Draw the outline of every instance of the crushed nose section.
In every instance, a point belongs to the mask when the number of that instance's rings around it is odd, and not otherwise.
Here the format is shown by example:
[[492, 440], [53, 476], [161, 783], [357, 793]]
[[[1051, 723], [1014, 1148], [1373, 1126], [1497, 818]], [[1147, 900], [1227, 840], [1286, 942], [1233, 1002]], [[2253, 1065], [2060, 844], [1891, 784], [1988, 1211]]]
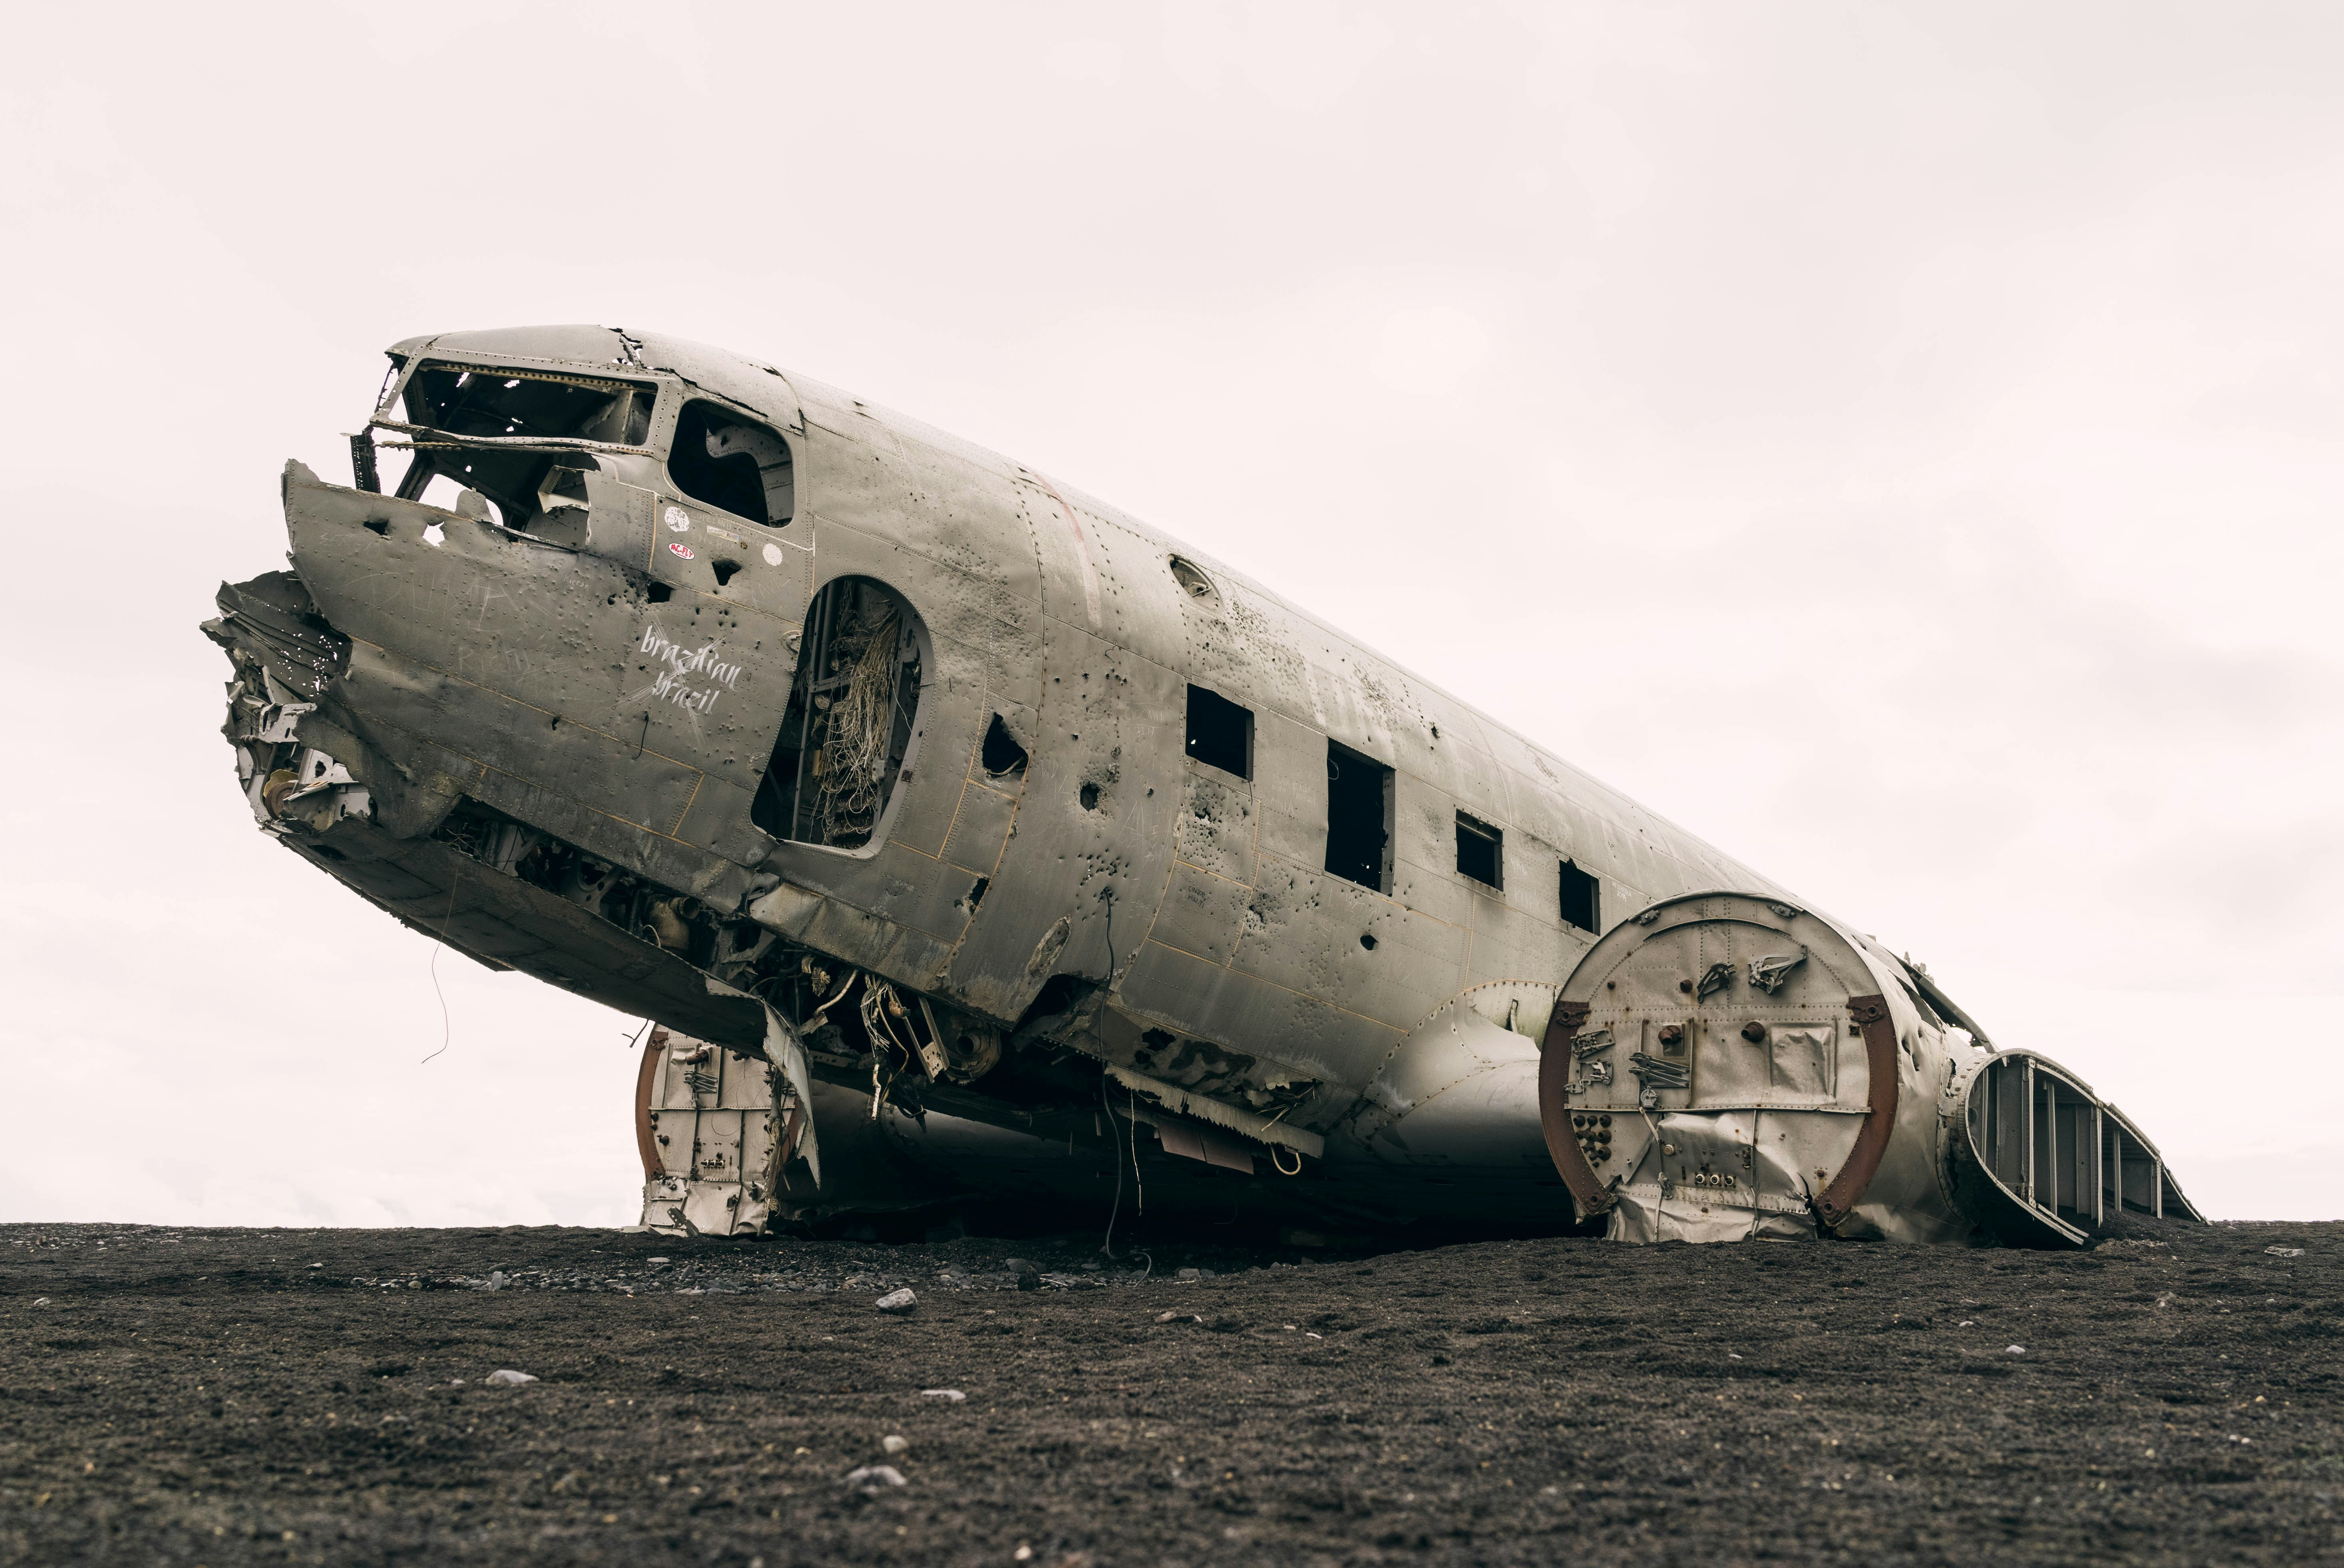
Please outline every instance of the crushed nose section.
[[216, 600], [222, 614], [202, 629], [229, 654], [234, 674], [227, 692], [228, 713], [223, 733], [236, 749], [239, 783], [256, 819], [265, 830], [280, 835], [296, 827], [320, 834], [342, 818], [372, 815], [372, 792], [339, 758], [311, 742], [327, 726], [316, 717], [321, 701], [348, 668], [351, 643], [325, 620], [298, 578], [288, 572], [271, 572], [241, 584], [222, 584]]
[[[793, 623], [734, 596], [694, 592], [605, 555], [515, 533], [490, 519], [322, 482], [297, 464], [286, 472], [286, 510], [294, 561], [309, 597], [351, 648], [338, 702], [364, 744], [389, 760], [406, 791], [375, 804], [394, 835], [429, 834], [462, 792], [534, 821], [560, 812], [750, 866], [763, 861], [773, 842], [749, 822], [752, 798], [788, 691]], [[636, 517], [647, 538], [652, 497], [597, 509]]]
[[313, 702], [347, 669], [350, 642], [324, 619], [302, 582], [289, 572], [273, 572], [239, 584], [222, 584], [216, 598], [221, 618], [206, 625], [207, 633], [236, 653], [239, 647], [296, 700]]

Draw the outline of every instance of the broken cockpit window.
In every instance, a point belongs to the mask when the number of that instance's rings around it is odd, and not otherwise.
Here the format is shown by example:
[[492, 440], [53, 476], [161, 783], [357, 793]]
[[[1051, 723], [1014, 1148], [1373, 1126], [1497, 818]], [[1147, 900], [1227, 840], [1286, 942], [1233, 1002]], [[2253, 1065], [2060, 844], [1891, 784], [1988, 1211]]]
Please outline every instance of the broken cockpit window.
[[777, 432], [763, 425], [733, 416], [710, 401], [692, 399], [681, 409], [667, 465], [670, 479], [684, 495], [752, 521], [779, 528], [791, 522], [794, 508], [793, 456], [786, 442]]
[[540, 512], [549, 515], [565, 509], [588, 510], [591, 499], [584, 480], [584, 473], [599, 467], [591, 456], [581, 453], [574, 458], [551, 467], [537, 491]]
[[474, 442], [584, 441], [636, 447], [647, 442], [658, 389], [655, 384], [530, 369], [476, 367], [426, 361], [407, 379], [397, 405], [377, 414], [377, 423], [404, 431], [399, 439], [353, 446], [361, 489], [379, 463], [377, 483], [389, 482], [399, 497], [457, 509], [451, 497], [469, 489], [488, 501], [497, 520], [510, 527], [530, 531], [539, 518], [584, 504], [583, 472], [597, 466], [591, 455], [574, 449], [478, 444]]
[[980, 754], [980, 764], [990, 779], [999, 780], [1022, 776], [1029, 759], [1027, 751], [1010, 732], [1002, 715], [995, 713], [983, 738]]
[[844, 578], [825, 586], [808, 608], [789, 706], [753, 806], [753, 822], [775, 837], [838, 848], [860, 848], [874, 841], [895, 785], [912, 775], [911, 753], [917, 733], [924, 629], [908, 604], [893, 591], [867, 578]]

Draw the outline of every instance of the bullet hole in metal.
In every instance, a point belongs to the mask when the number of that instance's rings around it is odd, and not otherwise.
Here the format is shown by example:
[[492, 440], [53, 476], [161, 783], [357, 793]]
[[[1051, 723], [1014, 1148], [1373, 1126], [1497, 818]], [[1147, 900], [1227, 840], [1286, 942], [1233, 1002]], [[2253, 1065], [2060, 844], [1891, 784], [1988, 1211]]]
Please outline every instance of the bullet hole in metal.
[[981, 765], [988, 775], [997, 778], [1022, 774], [1028, 761], [1028, 754], [1010, 733], [1002, 716], [996, 713], [992, 718], [984, 738], [980, 754]]
[[1052, 976], [1046, 981], [1018, 1020], [1017, 1027], [1022, 1029], [1042, 1017], [1062, 1015], [1070, 1009], [1096, 986], [1071, 975], [1061, 973]]
[[1371, 934], [1362, 934], [1359, 938], [1359, 943], [1363, 949], [1369, 951], [1374, 951], [1378, 945], [1377, 938]]
[[1099, 792], [1097, 784], [1086, 782], [1081, 785], [1078, 791], [1078, 798], [1083, 808], [1086, 810], [1096, 810], [1099, 799]]

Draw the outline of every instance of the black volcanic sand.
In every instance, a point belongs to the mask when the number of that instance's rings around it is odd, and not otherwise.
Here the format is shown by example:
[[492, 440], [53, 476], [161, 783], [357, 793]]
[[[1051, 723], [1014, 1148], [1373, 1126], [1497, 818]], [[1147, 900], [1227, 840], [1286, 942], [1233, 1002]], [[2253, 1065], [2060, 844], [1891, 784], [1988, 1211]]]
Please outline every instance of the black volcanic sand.
[[[2042, 1253], [1830, 1242], [1632, 1249], [1569, 1239], [1351, 1257], [1157, 1246], [1147, 1264], [1083, 1270], [1090, 1243], [705, 1242], [568, 1229], [375, 1232], [0, 1227], [0, 1561], [10, 1563], [1130, 1563], [1500, 1562], [2302, 1563], [2343, 1555], [2344, 1225], [2154, 1225], [2086, 1252]], [[880, 1288], [905, 1280], [921, 1298], [906, 1318], [874, 1310]], [[891, 1462], [904, 1485], [851, 1489], [848, 1472]], [[1004, 1261], [1030, 1257], [1049, 1280], [1022, 1291]], [[525, 1387], [485, 1385], [500, 1367], [535, 1374]]]

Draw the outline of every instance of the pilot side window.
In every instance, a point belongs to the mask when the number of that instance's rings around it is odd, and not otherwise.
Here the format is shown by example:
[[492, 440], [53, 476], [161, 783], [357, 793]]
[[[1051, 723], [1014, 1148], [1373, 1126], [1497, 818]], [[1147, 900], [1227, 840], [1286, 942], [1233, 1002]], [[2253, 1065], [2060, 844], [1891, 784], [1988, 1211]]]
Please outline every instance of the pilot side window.
[[1460, 874], [1494, 888], [1501, 888], [1502, 848], [1502, 830], [1460, 811], [1456, 814], [1457, 869]]
[[794, 511], [793, 461], [787, 442], [771, 428], [736, 416], [705, 400], [691, 400], [682, 406], [667, 465], [670, 479], [683, 495], [750, 521], [777, 528], [790, 523]]
[[1379, 892], [1389, 891], [1389, 847], [1392, 819], [1393, 770], [1330, 740], [1327, 760], [1329, 826], [1326, 856], [1326, 871]]

